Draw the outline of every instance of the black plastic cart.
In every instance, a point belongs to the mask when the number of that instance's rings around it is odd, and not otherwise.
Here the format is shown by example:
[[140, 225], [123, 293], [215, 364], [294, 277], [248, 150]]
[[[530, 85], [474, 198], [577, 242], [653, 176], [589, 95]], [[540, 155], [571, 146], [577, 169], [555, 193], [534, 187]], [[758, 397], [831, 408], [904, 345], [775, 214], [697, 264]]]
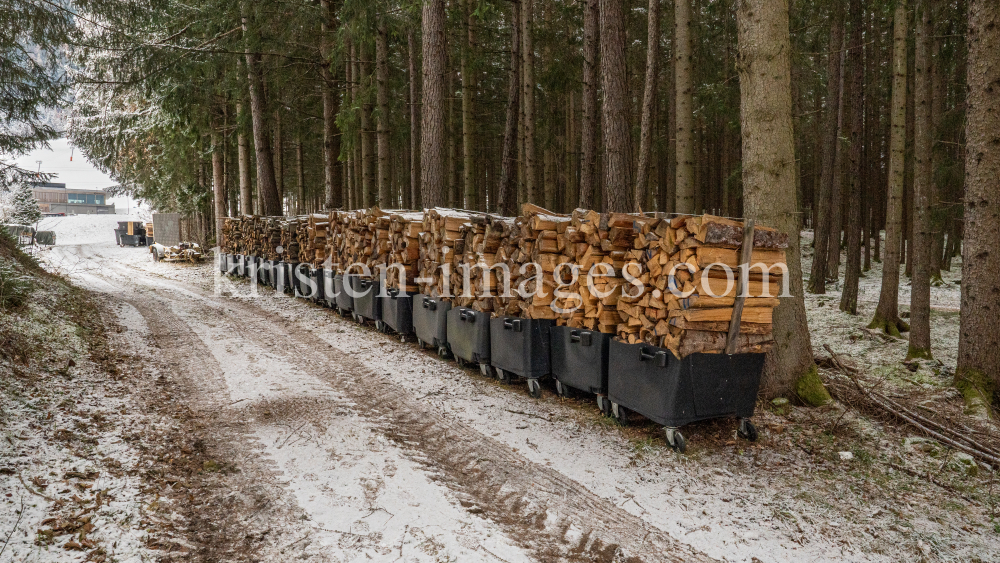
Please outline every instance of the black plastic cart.
[[608, 392], [614, 418], [626, 423], [630, 410], [666, 427], [666, 435], [669, 446], [682, 453], [686, 447], [683, 435], [678, 431], [679, 427], [696, 421], [735, 416], [739, 421], [738, 435], [751, 441], [757, 440], [757, 430], [750, 420], [753, 415], [765, 358], [765, 354], [692, 354], [678, 360], [669, 350], [641, 344], [631, 345], [614, 341], [610, 342]]
[[447, 313], [452, 307], [451, 303], [440, 298], [433, 297], [423, 294], [418, 294], [413, 297], [412, 306], [412, 321], [418, 344], [422, 348], [429, 346], [435, 348], [441, 357], [446, 357], [449, 353], [447, 341]]
[[353, 299], [354, 303], [354, 317], [357, 322], [362, 323], [367, 320], [380, 321], [382, 316], [381, 301], [378, 297], [381, 287], [378, 281], [364, 278], [357, 276], [352, 276], [351, 280], [355, 296]]
[[483, 374], [488, 376], [492, 374], [490, 363], [491, 350], [490, 331], [490, 313], [476, 311], [467, 307], [453, 307], [447, 313], [447, 327], [448, 347], [460, 366], [468, 363], [478, 365]]
[[399, 335], [401, 341], [405, 342], [409, 334], [413, 333], [412, 310], [413, 296], [401, 292], [396, 288], [388, 288], [385, 296], [379, 297], [381, 301], [382, 319], [376, 322], [377, 328], [385, 333], [389, 328]]
[[490, 320], [491, 364], [496, 370], [498, 378], [503, 381], [511, 381], [515, 375], [528, 379], [528, 389], [531, 396], [537, 398], [541, 397], [541, 387], [540, 380], [551, 373], [550, 329], [555, 326], [555, 320], [501, 317]]
[[561, 396], [570, 397], [574, 390], [595, 394], [599, 408], [606, 414], [611, 412], [610, 403], [607, 399], [609, 345], [612, 335], [586, 329], [559, 326], [550, 328], [551, 356], [551, 371], [555, 380], [557, 393]]
[[357, 277], [357, 274], [346, 274], [338, 275], [333, 277], [335, 296], [334, 294], [335, 306], [341, 315], [353, 313], [354, 307], [354, 299], [347, 290], [348, 287], [353, 287], [348, 284], [354, 283], [351, 279]]
[[322, 304], [326, 304], [326, 299], [324, 283], [324, 270], [321, 268], [316, 268], [309, 266], [307, 275], [315, 288], [310, 295], [308, 284], [300, 284], [300, 293], [315, 303]]

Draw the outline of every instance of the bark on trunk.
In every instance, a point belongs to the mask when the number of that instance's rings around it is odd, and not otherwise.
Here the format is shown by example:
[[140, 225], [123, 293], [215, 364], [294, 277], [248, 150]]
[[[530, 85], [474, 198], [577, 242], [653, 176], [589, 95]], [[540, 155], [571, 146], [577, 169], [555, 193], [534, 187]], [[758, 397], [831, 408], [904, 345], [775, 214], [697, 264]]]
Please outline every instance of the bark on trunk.
[[1000, 385], [1000, 297], [1000, 252], [997, 247], [1000, 236], [1000, 112], [1000, 6], [993, 0], [970, 0], [969, 6], [967, 83], [968, 87], [966, 131], [966, 168], [964, 210], [964, 228], [965, 240], [963, 249], [961, 321], [956, 381], [970, 405], [995, 403]]
[[809, 288], [813, 294], [826, 294], [827, 258], [830, 239], [831, 223], [831, 212], [834, 172], [839, 136], [842, 60], [840, 51], [843, 45], [844, 27], [844, 0], [833, 0], [830, 36], [828, 49], [826, 111], [824, 118], [822, 170], [819, 189], [815, 203], [817, 220], [814, 231], [814, 251], [810, 275]]
[[236, 106], [237, 112], [237, 141], [239, 186], [240, 192], [240, 212], [244, 215], [253, 215], [252, 185], [251, 181], [250, 160], [248, 141], [245, 131], [245, 122], [246, 118], [244, 111], [243, 104], [237, 102]]
[[896, 336], [909, 328], [900, 318], [898, 312], [898, 291], [900, 271], [900, 252], [902, 232], [902, 217], [906, 129], [907, 20], [905, 0], [897, 0], [894, 16], [892, 97], [890, 110], [891, 114], [891, 125], [888, 186], [886, 216], [886, 234], [881, 291], [875, 315], [869, 327]]
[[410, 161], [411, 171], [411, 201], [413, 209], [422, 209], [421, 196], [421, 122], [419, 76], [417, 72], [417, 62], [418, 54], [415, 46], [414, 33], [410, 31], [407, 37], [410, 81], [409, 85], [410, 99], [410, 139], [411, 157]]
[[320, 65], [322, 82], [324, 170], [324, 206], [330, 210], [341, 206], [341, 191], [337, 163], [339, 156], [339, 134], [336, 123], [336, 103], [333, 80], [330, 70], [330, 62], [331, 42], [329, 37], [332, 17], [330, 4], [330, 0], [321, 0], [321, 58]]
[[470, 0], [465, 0], [464, 5], [465, 10], [466, 46], [462, 53], [461, 64], [462, 86], [462, 126], [463, 148], [463, 183], [467, 208], [471, 210], [478, 210], [480, 205], [477, 182], [476, 162], [474, 106], [476, 87], [476, 77], [470, 57], [475, 46], [475, 31], [474, 12]]
[[520, 76], [520, 0], [513, 0], [511, 4], [511, 20], [510, 67], [508, 89], [508, 95], [502, 153], [502, 164], [500, 184], [497, 199], [497, 212], [505, 216], [515, 216], [517, 206], [518, 144], [518, 125], [520, 110]]
[[305, 175], [303, 142], [300, 134], [296, 140], [296, 171], [298, 195], [297, 200], [297, 213], [302, 214], [306, 213]]
[[737, 15], [743, 158], [744, 214], [762, 224], [774, 227], [788, 234], [789, 244], [786, 254], [792, 297], [782, 299], [773, 314], [775, 345], [766, 360], [764, 390], [769, 395], [788, 393], [803, 376], [815, 370], [804, 305], [799, 246], [799, 226], [795, 188], [795, 162], [791, 107], [789, 18], [787, 0], [744, 0], [738, 4]]
[[851, 0], [849, 9], [851, 22], [848, 57], [851, 71], [850, 93], [851, 99], [851, 119], [850, 170], [849, 189], [846, 200], [851, 203], [846, 227], [847, 241], [847, 261], [845, 271], [845, 279], [840, 304], [840, 310], [853, 315], [857, 314], [857, 301], [861, 262], [862, 214], [865, 199], [862, 192], [864, 188], [862, 181], [865, 167], [863, 160], [864, 138], [864, 106], [863, 101], [864, 67], [863, 33], [864, 11], [861, 0]]
[[694, 141], [693, 86], [691, 32], [691, 0], [675, 0], [675, 64], [676, 158], [676, 174], [675, 189], [676, 197], [675, 212], [680, 213], [695, 213]]
[[426, 207], [441, 206], [444, 202], [445, 174], [445, 97], [446, 75], [445, 15], [444, 0], [424, 0], [422, 14], [423, 90], [421, 152], [422, 161], [421, 174], [422, 203]]
[[378, 203], [378, 187], [376, 175], [376, 163], [375, 128], [372, 122], [372, 117], [374, 106], [371, 101], [372, 71], [369, 50], [362, 42], [358, 49], [360, 70], [359, 75], [361, 103], [361, 117], [360, 121], [361, 135], [362, 192], [362, 206], [368, 208]]
[[933, 179], [932, 160], [932, 139], [931, 108], [932, 86], [931, 35], [932, 29], [930, 0], [920, 0], [917, 6], [917, 25], [915, 55], [915, 106], [914, 158], [915, 163], [913, 214], [913, 272], [911, 286], [910, 320], [911, 328], [907, 358], [931, 358], [929, 311], [930, 301], [930, 250], [933, 240], [930, 222], [930, 200]]
[[[266, 106], [261, 66], [261, 55], [249, 52], [246, 56], [247, 62], [250, 100], [257, 169], [257, 187], [262, 205], [261, 214], [268, 216], [276, 216], [281, 214], [280, 206], [273, 164], [273, 157], [270, 139], [270, 130], [266, 122]], [[244, 29], [246, 24], [244, 19]]]
[[280, 214], [284, 216], [284, 187], [283, 130], [282, 117], [280, 108], [275, 110], [273, 127], [274, 133], [273, 148], [275, 177]]
[[582, 87], [581, 152], [580, 187], [578, 206], [587, 209], [594, 207], [594, 196], [597, 173], [598, 106], [597, 101], [598, 79], [599, 28], [600, 0], [587, 0], [584, 7], [584, 30]]
[[630, 125], [628, 106], [628, 86], [626, 66], [626, 48], [627, 36], [625, 26], [623, 0], [601, 0], [600, 31], [602, 40], [601, 57], [601, 82], [604, 98], [602, 106], [602, 114], [604, 134], [604, 212], [629, 212], [634, 209], [633, 194]]
[[389, 77], [388, 31], [385, 22], [379, 23], [376, 35], [376, 71], [378, 115], [377, 147], [378, 167], [377, 175], [378, 189], [378, 204], [384, 209], [393, 207], [390, 172], [390, 158], [388, 81]]
[[537, 150], [535, 140], [535, 105], [534, 52], [532, 26], [533, 22], [533, 0], [523, 0], [521, 13], [522, 67], [523, 76], [522, 81], [524, 121], [524, 147], [525, 185], [527, 201], [533, 203], [539, 203], [539, 197], [537, 181]]
[[221, 134], [220, 134], [217, 116], [213, 115], [213, 121], [211, 134], [212, 154], [213, 184], [216, 246], [221, 246], [223, 242], [223, 226], [226, 215], [226, 186], [224, 168], [224, 148]]
[[649, 0], [648, 9], [646, 72], [640, 130], [640, 146], [635, 188], [635, 210], [640, 211], [649, 205], [647, 195], [648, 189], [650, 162], [652, 150], [653, 118], [653, 112], [656, 101], [656, 88], [658, 80], [658, 72], [660, 28], [659, 0]]

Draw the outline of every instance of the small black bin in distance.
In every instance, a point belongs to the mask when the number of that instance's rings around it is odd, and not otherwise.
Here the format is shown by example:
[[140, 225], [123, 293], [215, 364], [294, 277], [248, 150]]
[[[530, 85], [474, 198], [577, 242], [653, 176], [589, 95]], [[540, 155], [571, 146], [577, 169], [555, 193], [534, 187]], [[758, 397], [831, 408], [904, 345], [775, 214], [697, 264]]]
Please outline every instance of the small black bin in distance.
[[612, 335], [587, 329], [556, 326], [550, 329], [551, 353], [551, 372], [555, 380], [562, 385], [586, 392], [597, 394], [607, 394], [609, 346]]
[[527, 319], [508, 317], [491, 318], [490, 325], [491, 353], [491, 363], [494, 367], [528, 379], [539, 379], [551, 373], [550, 329], [555, 326], [555, 320], [537, 319]]
[[283, 267], [281, 261], [269, 260], [267, 262], [267, 285], [273, 289], [277, 289], [278, 285], [279, 270]]
[[248, 255], [245, 257], [244, 274], [251, 282], [256, 283], [257, 279], [257, 260], [256, 256], [252, 255]]
[[413, 332], [412, 311], [413, 296], [408, 294], [403, 294], [398, 288], [388, 288], [385, 296], [380, 297], [382, 312], [382, 322], [397, 333], [404, 337]]
[[608, 397], [612, 402], [669, 428], [675, 428], [695, 421], [726, 417], [748, 418], [753, 415], [764, 362], [765, 354], [692, 354], [678, 360], [669, 350], [641, 344], [627, 344], [611, 341], [609, 357]]
[[490, 327], [490, 314], [474, 310], [467, 307], [453, 307], [447, 314], [447, 330], [448, 346], [454, 356], [462, 361], [478, 364], [489, 364], [491, 354]]
[[417, 339], [422, 343], [440, 349], [447, 349], [447, 314], [452, 306], [450, 302], [422, 294], [418, 294], [413, 297], [412, 308], [412, 320]]
[[381, 300], [377, 297], [381, 290], [381, 286], [377, 280], [364, 279], [359, 276], [353, 276], [351, 280], [355, 294], [354, 301], [354, 313], [364, 319], [376, 321], [381, 320], [382, 316], [381, 305]]
[[228, 256], [226, 253], [219, 253], [217, 259], [218, 257], [218, 266], [219, 272], [225, 274], [227, 270]]

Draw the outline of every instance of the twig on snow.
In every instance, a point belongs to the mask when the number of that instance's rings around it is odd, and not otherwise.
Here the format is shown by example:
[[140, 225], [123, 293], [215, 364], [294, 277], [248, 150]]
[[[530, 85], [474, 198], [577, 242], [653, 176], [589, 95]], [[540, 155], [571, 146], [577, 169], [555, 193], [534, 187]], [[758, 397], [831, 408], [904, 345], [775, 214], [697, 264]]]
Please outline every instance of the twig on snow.
[[2, 548], [0, 548], [0, 555], [1, 557], [6, 548], [8, 544], [10, 539], [17, 530], [22, 519], [24, 514], [24, 508], [23, 495], [20, 499], [20, 509], [18, 517], [14, 527], [7, 536], [5, 540]]

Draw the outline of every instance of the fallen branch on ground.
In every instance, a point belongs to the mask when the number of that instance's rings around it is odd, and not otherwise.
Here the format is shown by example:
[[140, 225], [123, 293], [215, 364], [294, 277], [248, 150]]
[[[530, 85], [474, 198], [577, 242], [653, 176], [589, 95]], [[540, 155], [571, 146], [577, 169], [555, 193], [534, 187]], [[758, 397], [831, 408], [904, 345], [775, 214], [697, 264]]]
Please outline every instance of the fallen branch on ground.
[[[1000, 468], [1000, 453], [990, 447], [958, 433], [951, 429], [908, 409], [882, 394], [865, 388], [851, 372], [845, 368], [839, 357], [829, 346], [824, 344], [824, 348], [830, 353], [835, 366], [852, 381], [865, 405], [870, 408], [876, 408], [879, 412], [887, 414], [902, 420], [921, 431], [926, 435], [966, 453], [986, 463], [994, 468]], [[833, 385], [833, 391], [843, 393], [846, 389], [838, 385]]]

